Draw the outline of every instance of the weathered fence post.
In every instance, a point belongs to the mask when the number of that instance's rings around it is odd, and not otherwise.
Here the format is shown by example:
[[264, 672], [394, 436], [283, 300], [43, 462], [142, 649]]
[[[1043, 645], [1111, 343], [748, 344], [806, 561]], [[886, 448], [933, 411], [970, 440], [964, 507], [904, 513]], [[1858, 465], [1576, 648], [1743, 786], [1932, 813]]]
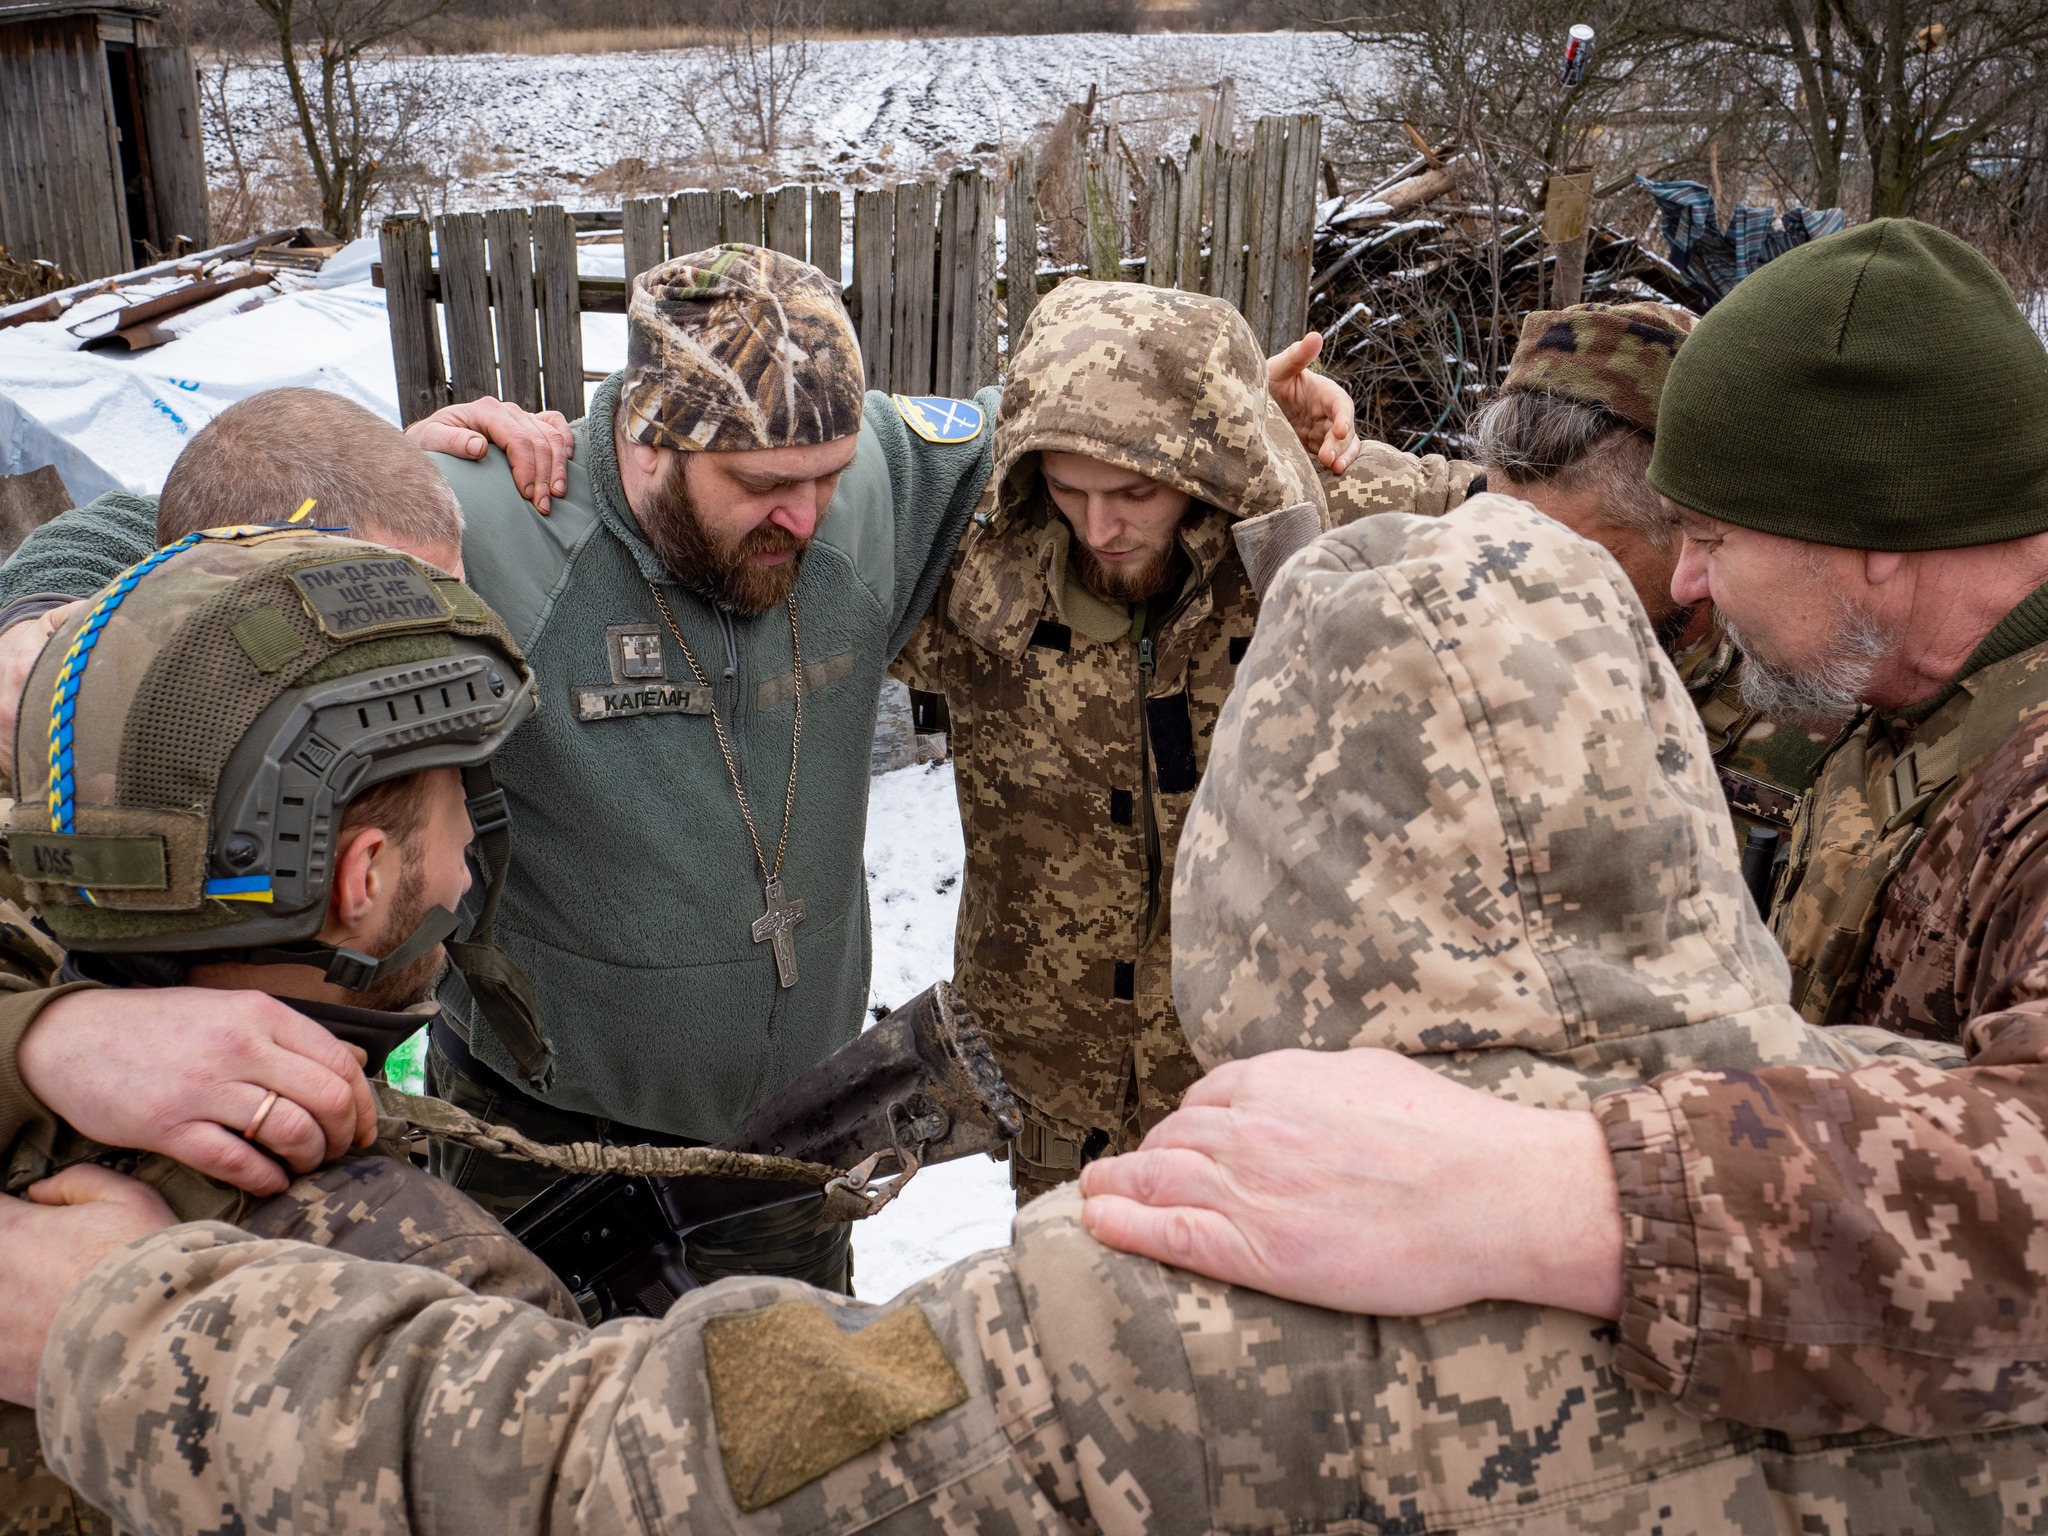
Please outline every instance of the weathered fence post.
[[893, 260], [897, 193], [892, 189], [863, 189], [856, 191], [854, 205], [853, 285], [857, 328], [869, 389], [886, 390], [892, 388]]
[[483, 215], [472, 212], [440, 215], [434, 223], [440, 280], [440, 296], [447, 332], [451, 397], [464, 401], [498, 393]]
[[624, 259], [624, 274], [629, 282], [641, 273], [661, 264], [666, 258], [663, 200], [657, 197], [629, 199], [622, 208], [622, 235]]
[[537, 295], [542, 343], [544, 408], [559, 411], [572, 420], [585, 414], [578, 256], [573, 219], [559, 204], [546, 204], [532, 210]]
[[846, 282], [841, 193], [836, 189], [815, 188], [810, 195], [809, 261], [837, 285]]
[[977, 170], [956, 170], [944, 185], [939, 238], [937, 364], [934, 391], [943, 395], [966, 397], [995, 376], [992, 338], [985, 338], [984, 318], [992, 309], [994, 253], [994, 201], [990, 184]]
[[491, 292], [498, 346], [501, 397], [533, 412], [541, 409], [540, 355], [536, 330], [536, 302], [532, 264], [530, 211], [522, 208], [489, 209], [484, 216], [489, 251]]
[[808, 240], [807, 221], [809, 202], [808, 188], [796, 185], [785, 185], [765, 194], [765, 237], [761, 243], [769, 248], [802, 260], [808, 260]]
[[935, 243], [934, 238], [935, 188], [929, 184], [906, 183], [896, 187], [890, 385], [893, 392], [914, 395], [929, 394], [932, 387]]
[[1298, 340], [1306, 329], [1310, 283], [1313, 266], [1314, 227], [1320, 166], [1321, 118], [1311, 113], [1287, 116], [1284, 170], [1280, 181], [1270, 317], [1265, 339], [1270, 354]]
[[669, 252], [671, 256], [689, 255], [721, 243], [721, 212], [719, 194], [708, 191], [689, 191], [673, 195], [668, 202]]
[[[1148, 181], [1148, 211], [1145, 280], [1148, 285], [1165, 288], [1175, 288], [1180, 256], [1180, 204], [1182, 185], [1180, 171], [1168, 157], [1155, 158]], [[1199, 181], [1194, 189], [1199, 197]]]
[[1029, 148], [1021, 151], [1011, 166], [1006, 193], [1005, 268], [1008, 350], [1013, 359], [1037, 300], [1036, 287], [1039, 218], [1034, 157]]
[[764, 196], [728, 190], [721, 194], [722, 240], [728, 243], [764, 244]]
[[429, 226], [420, 214], [401, 214], [385, 219], [380, 236], [387, 304], [402, 424], [406, 425], [430, 415], [449, 401], [439, 331], [431, 289], [432, 250]]

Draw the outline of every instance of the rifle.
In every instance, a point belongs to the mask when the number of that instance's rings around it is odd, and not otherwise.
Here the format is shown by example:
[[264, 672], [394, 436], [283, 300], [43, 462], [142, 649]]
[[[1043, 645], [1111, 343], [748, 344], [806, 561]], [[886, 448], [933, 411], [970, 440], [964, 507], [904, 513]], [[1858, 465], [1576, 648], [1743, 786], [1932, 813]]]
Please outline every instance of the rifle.
[[[1020, 1134], [1023, 1119], [984, 1034], [952, 985], [941, 982], [887, 1016], [759, 1106], [719, 1149], [789, 1158], [844, 1170], [823, 1189], [830, 1216], [857, 1220], [883, 1208], [923, 1165], [999, 1149]], [[603, 1173], [565, 1176], [511, 1215], [506, 1228], [561, 1277], [594, 1322], [622, 1315], [662, 1316], [681, 1293], [697, 1286], [686, 1264], [687, 1233], [711, 1222], [819, 1195], [817, 1184], [718, 1175], [650, 1176]]]

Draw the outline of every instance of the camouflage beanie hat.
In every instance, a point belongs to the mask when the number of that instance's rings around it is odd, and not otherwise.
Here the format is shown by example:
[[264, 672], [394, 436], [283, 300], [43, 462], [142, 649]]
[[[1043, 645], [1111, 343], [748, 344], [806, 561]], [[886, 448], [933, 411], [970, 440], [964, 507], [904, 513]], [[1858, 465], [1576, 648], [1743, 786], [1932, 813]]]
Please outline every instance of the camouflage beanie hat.
[[1792, 250], [1748, 276], [1701, 320], [1670, 372], [1648, 481], [1678, 505], [1731, 524], [1808, 542], [1872, 551], [1921, 551], [1988, 544], [2048, 531], [2048, 354], [1995, 269], [1965, 242], [1916, 220], [1880, 219]]
[[1654, 435], [1657, 429], [1660, 397], [1674, 356], [1696, 322], [1690, 313], [1667, 305], [1645, 301], [1613, 305], [1590, 302], [1560, 310], [1536, 311], [1527, 316], [1502, 389], [1507, 392], [1543, 392], [1604, 409], [1613, 416]]
[[688, 451], [728, 451], [813, 446], [858, 432], [865, 389], [858, 342], [835, 285], [816, 268], [792, 256], [753, 246], [730, 243], [671, 260], [634, 277], [628, 307], [628, 361], [620, 396], [626, 435], [636, 443]]

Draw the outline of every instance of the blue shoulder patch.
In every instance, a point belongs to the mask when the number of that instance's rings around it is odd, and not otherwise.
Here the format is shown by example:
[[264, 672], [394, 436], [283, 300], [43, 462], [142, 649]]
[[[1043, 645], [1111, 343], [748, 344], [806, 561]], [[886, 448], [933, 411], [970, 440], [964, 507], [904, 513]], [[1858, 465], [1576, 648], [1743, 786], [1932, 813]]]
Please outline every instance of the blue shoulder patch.
[[932, 443], [957, 444], [974, 440], [982, 431], [985, 419], [982, 409], [971, 401], [931, 396], [911, 396], [896, 394], [891, 398], [906, 425], [919, 436]]

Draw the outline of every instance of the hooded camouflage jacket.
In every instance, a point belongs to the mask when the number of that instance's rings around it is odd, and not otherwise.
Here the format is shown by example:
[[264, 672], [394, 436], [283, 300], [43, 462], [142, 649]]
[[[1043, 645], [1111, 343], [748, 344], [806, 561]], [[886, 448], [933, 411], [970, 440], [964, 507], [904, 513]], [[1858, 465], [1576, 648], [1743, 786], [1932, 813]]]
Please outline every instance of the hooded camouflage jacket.
[[[1349, 1317], [1277, 1300], [1104, 1249], [1082, 1230], [1075, 1191], [1060, 1190], [1024, 1210], [1010, 1247], [972, 1257], [875, 1308], [778, 1280], [733, 1280], [686, 1295], [661, 1323], [631, 1318], [591, 1333], [425, 1275], [199, 1225], [171, 1230], [114, 1255], [76, 1289], [51, 1332], [39, 1385], [43, 1429], [56, 1465], [145, 1536], [204, 1529], [498, 1536], [675, 1531], [786, 1536], [960, 1533], [1447, 1533], [1991, 1532], [2040, 1528], [2039, 1475], [2048, 1432], [2030, 1425], [1917, 1444], [1878, 1434], [1803, 1441], [1691, 1416], [1624, 1377], [1612, 1326], [1566, 1312], [1495, 1302], [1419, 1319]], [[1564, 1103], [1684, 1062], [1840, 1061], [1847, 1053], [1783, 1006], [1784, 971], [1741, 894], [1700, 729], [1613, 562], [1519, 504], [1492, 497], [1442, 521], [1384, 517], [1329, 535], [1281, 575], [1226, 717], [1183, 858], [1178, 926], [1199, 933], [1183, 999], [1206, 1054], [1235, 1055], [1277, 1044], [1386, 1044], [1533, 1102]], [[1332, 922], [1292, 956], [1256, 934], [1293, 896], [1385, 919]], [[1321, 976], [1354, 995], [1319, 1012], [1286, 1001]], [[1348, 864], [1361, 890], [1325, 883]]]
[[[1075, 281], [1061, 285], [1036, 310], [1013, 365], [998, 417], [993, 506], [963, 538], [939, 597], [893, 670], [914, 689], [945, 696], [968, 856], [956, 937], [956, 983], [995, 1040], [1009, 1084], [1030, 1107], [1078, 1141], [1097, 1131], [1117, 1148], [1171, 1110], [1197, 1074], [1171, 1006], [1167, 898], [1183, 817], [1208, 756], [1211, 734], [1252, 631], [1259, 599], [1231, 537], [1242, 521], [1308, 503], [1308, 532], [1322, 526], [1322, 500], [1311, 461], [1266, 394], [1264, 359], [1241, 315], [1215, 299], [1134, 285]], [[1190, 575], [1177, 593], [1153, 600], [1140, 623], [1101, 624], [1103, 605], [1076, 594], [1066, 576], [1071, 532], [1045, 491], [1038, 455], [1049, 449], [1086, 455], [1184, 490], [1198, 504], [1179, 537]]]

